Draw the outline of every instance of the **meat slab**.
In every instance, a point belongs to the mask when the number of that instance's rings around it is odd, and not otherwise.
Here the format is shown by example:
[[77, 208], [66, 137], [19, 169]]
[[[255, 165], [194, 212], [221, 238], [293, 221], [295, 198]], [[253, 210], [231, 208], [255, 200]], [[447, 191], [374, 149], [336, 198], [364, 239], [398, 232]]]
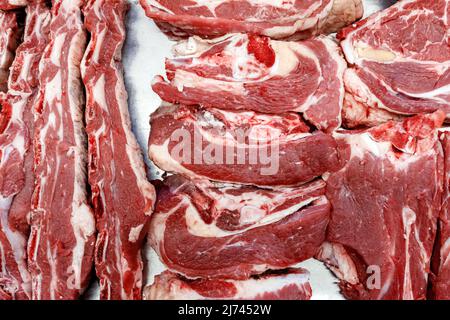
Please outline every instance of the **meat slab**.
[[343, 74], [348, 65], [341, 56], [339, 47], [331, 40], [325, 37], [299, 42], [278, 41], [263, 37], [240, 34], [234, 34], [212, 40], [203, 40], [197, 37], [193, 37], [174, 46], [175, 58], [166, 60], [167, 81], [161, 76], [156, 77], [153, 84], [153, 90], [165, 101], [190, 105], [198, 104], [204, 107], [213, 107], [229, 110], [250, 110], [258, 112], [271, 113], [300, 112], [309, 121], [319, 129], [331, 131], [339, 127], [341, 123], [341, 112], [344, 96]]
[[381, 122], [387, 117], [395, 117], [395, 115], [411, 115], [442, 110], [450, 120], [450, 47], [449, 36], [450, 6], [447, 0], [402, 0], [389, 8], [368, 18], [355, 26], [343, 30], [339, 37], [343, 40], [341, 44], [348, 62], [354, 66], [345, 73], [346, 91], [344, 121], [350, 127], [354, 127], [360, 122]]
[[144, 294], [144, 300], [216, 300], [220, 299], [233, 300], [309, 300], [313, 294], [309, 282], [309, 273], [303, 269], [288, 269], [286, 272], [278, 274], [266, 274], [258, 277], [245, 280], [189, 280], [169, 271], [167, 271], [156, 277], [153, 285], [146, 287]]
[[83, 126], [84, 95], [79, 67], [86, 44], [86, 33], [83, 27], [80, 8], [84, 1], [78, 0], [54, 0], [52, 10], [53, 16], [50, 29], [51, 41], [46, 49], [40, 65], [40, 98], [35, 109], [37, 116], [35, 124], [35, 172], [36, 180], [33, 201], [31, 233], [28, 245], [28, 254], [29, 266], [32, 277], [32, 299], [77, 299], [83, 292], [88, 283], [93, 264], [95, 237], [95, 221], [92, 209], [88, 206], [86, 165], [87, 161], [87, 141]]
[[255, 274], [260, 274], [268, 270], [285, 269], [314, 256], [325, 238], [325, 233], [328, 222], [330, 207], [324, 195], [325, 183], [321, 180], [296, 188], [281, 188], [270, 190], [233, 185], [215, 186], [208, 182], [198, 182], [194, 183], [179, 176], [169, 176], [159, 188], [157, 205], [151, 223], [149, 241], [168, 268], [189, 278], [210, 278], [244, 280]]
[[9, 69], [14, 59], [15, 51], [19, 43], [20, 33], [20, 29], [18, 25], [17, 18], [17, 13], [13, 12], [8, 12], [0, 11], [0, 92], [6, 92], [8, 88]]
[[362, 17], [363, 13], [363, 8], [361, 0], [316, 0], [299, 1], [291, 0], [287, 1], [277, 0], [270, 1], [264, 0], [175, 0], [139, 0], [148, 16], [156, 21], [165, 32], [174, 37], [181, 37], [191, 34], [207, 37], [214, 37], [234, 32], [264, 35], [279, 39], [289, 37], [304, 38], [323, 33], [329, 33], [334, 32]]
[[440, 111], [434, 114], [417, 116], [401, 122], [392, 122], [364, 131], [335, 133], [340, 144], [341, 156], [345, 162], [344, 168], [326, 178], [327, 188], [326, 195], [332, 206], [331, 219], [328, 229], [327, 240], [318, 256], [321, 260], [325, 261], [341, 280], [341, 288], [344, 295], [351, 299], [426, 299], [431, 256], [434, 244], [443, 191], [444, 164], [442, 150], [436, 129], [442, 125], [446, 114]]
[[[33, 1], [25, 0], [0, 0], [0, 10], [6, 11], [10, 10], [19, 9], [17, 8], [25, 7], [28, 3]], [[33, 0], [34, 2], [37, 1], [41, 1], [39, 0]]]
[[221, 182], [238, 183], [261, 186], [291, 186], [298, 185], [311, 181], [324, 173], [339, 168], [339, 162], [336, 143], [332, 136], [319, 132], [309, 134], [309, 129], [298, 114], [293, 113], [281, 115], [270, 115], [251, 112], [235, 112], [174, 105], [164, 105], [152, 116], [151, 125], [152, 129], [149, 141], [149, 155], [156, 165], [163, 170], [180, 174], [193, 179], [207, 179]]
[[141, 251], [148, 229], [148, 225], [156, 194], [153, 187], [147, 180], [146, 172], [140, 148], [132, 132], [127, 102], [127, 95], [124, 83], [121, 58], [126, 32], [124, 22], [129, 5], [126, 0], [89, 0], [84, 9], [86, 27], [92, 36], [82, 64], [82, 72], [87, 94], [86, 117], [86, 128], [89, 140], [89, 160], [88, 171], [98, 232], [95, 255], [96, 272], [100, 280], [100, 299], [141, 299], [142, 275], [143, 266]]
[[439, 134], [444, 151], [445, 159], [445, 169], [444, 192], [442, 209], [439, 224], [439, 234], [437, 238], [437, 242], [434, 261], [436, 270], [435, 271], [435, 277], [433, 277], [433, 284], [430, 298], [441, 300], [450, 300], [450, 131], [447, 129]]
[[27, 266], [26, 250], [29, 231], [28, 216], [31, 211], [31, 199], [34, 185], [33, 166], [34, 159], [32, 146], [34, 119], [33, 108], [36, 97], [38, 82], [38, 65], [43, 51], [48, 41], [48, 34], [51, 17], [50, 12], [44, 4], [36, 2], [27, 6], [27, 16], [25, 33], [23, 43], [18, 47], [16, 57], [11, 69], [8, 93], [0, 97], [0, 102], [2, 109], [0, 116], [0, 267], [0, 300], [9, 299], [29, 299], [31, 295], [31, 279]]

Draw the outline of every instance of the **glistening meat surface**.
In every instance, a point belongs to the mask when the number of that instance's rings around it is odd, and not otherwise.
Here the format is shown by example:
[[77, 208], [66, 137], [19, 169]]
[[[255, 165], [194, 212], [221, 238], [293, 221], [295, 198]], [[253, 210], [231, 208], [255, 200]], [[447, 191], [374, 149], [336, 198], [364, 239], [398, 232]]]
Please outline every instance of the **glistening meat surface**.
[[151, 125], [152, 129], [149, 141], [149, 156], [159, 168], [166, 171], [181, 174], [192, 179], [208, 179], [216, 181], [261, 186], [291, 186], [303, 184], [339, 167], [339, 162], [336, 143], [332, 136], [320, 132], [310, 133], [308, 127], [297, 114], [270, 115], [251, 112], [235, 112], [184, 106], [164, 105], [152, 116]]
[[6, 12], [0, 11], [0, 92], [6, 92], [8, 88], [9, 69], [14, 59], [15, 51], [19, 43], [20, 35], [21, 35], [17, 20], [17, 12]]
[[86, 147], [87, 143], [83, 125], [84, 98], [79, 66], [83, 55], [86, 43], [86, 33], [83, 27], [80, 8], [84, 2], [80, 0], [54, 0], [52, 10], [53, 16], [50, 29], [51, 41], [44, 53], [40, 67], [40, 97], [35, 109], [37, 117], [35, 124], [35, 173], [36, 177], [31, 222], [31, 233], [28, 245], [28, 259], [32, 280], [32, 299], [78, 299], [87, 285], [92, 271], [95, 237], [95, 222], [92, 210], [88, 205], [86, 164], [87, 152]]
[[327, 263], [341, 280], [341, 288], [344, 295], [351, 299], [380, 299], [409, 300], [426, 298], [431, 259], [441, 205], [443, 190], [444, 161], [437, 130], [442, 124], [445, 117], [444, 113], [439, 112], [429, 115], [420, 115], [401, 122], [389, 122], [384, 125], [360, 132], [337, 132], [336, 137], [340, 145], [341, 155], [345, 162], [344, 168], [326, 178], [327, 188], [326, 195], [333, 207], [327, 237], [328, 243], [324, 244], [318, 257]]
[[90, 0], [84, 8], [86, 26], [91, 35], [91, 40], [82, 63], [82, 72], [87, 93], [86, 118], [86, 128], [89, 140], [89, 160], [88, 171], [92, 194], [92, 201], [97, 219], [97, 228], [98, 232], [96, 246], [95, 263], [97, 275], [100, 279], [100, 299], [141, 299], [141, 289], [143, 281], [143, 265], [141, 250], [147, 233], [149, 219], [153, 209], [155, 194], [153, 186], [147, 181], [146, 172], [140, 148], [132, 132], [121, 61], [123, 44], [126, 36], [125, 21], [128, 4], [126, 0]]
[[341, 44], [348, 62], [354, 66], [345, 73], [346, 95], [344, 121], [352, 127], [358, 125], [358, 121], [366, 122], [366, 114], [372, 113], [371, 109], [381, 109], [385, 112], [401, 115], [412, 115], [443, 110], [450, 119], [450, 59], [449, 32], [450, 6], [448, 0], [402, 0], [388, 9], [373, 15], [355, 26], [344, 29], [339, 37], [343, 40]]
[[205, 181], [191, 182], [176, 175], [167, 178], [158, 190], [158, 200], [151, 224], [149, 239], [152, 245], [168, 268], [190, 278], [211, 278], [244, 280], [253, 275], [267, 271], [287, 268], [314, 256], [324, 240], [329, 217], [330, 205], [324, 196], [325, 183], [321, 180], [296, 188], [281, 188], [270, 190], [231, 185], [217, 186]]
[[169, 271], [166, 271], [160, 275], [156, 276], [154, 283], [150, 286], [146, 287], [144, 293], [144, 300], [216, 300], [220, 299], [233, 300], [309, 300], [313, 294], [309, 282], [309, 273], [303, 269], [289, 269], [284, 272], [277, 274], [265, 274], [257, 277], [244, 280], [206, 280], [202, 279], [194, 280], [189, 280]]
[[207, 37], [213, 37], [236, 32], [264, 35], [276, 38], [282, 38], [291, 37], [304, 38], [323, 33], [329, 33], [334, 32], [362, 17], [363, 13], [363, 8], [361, 0], [312, 0], [302, 1], [290, 0], [286, 1], [278, 0], [269, 1], [265, 0], [174, 0], [139, 0], [148, 17], [155, 20], [162, 30], [172, 36], [181, 37], [191, 34]]
[[347, 66], [345, 61], [341, 56], [339, 47], [331, 40], [325, 37], [299, 42], [274, 41], [269, 38], [242, 34], [235, 34], [212, 40], [203, 40], [197, 37], [193, 37], [174, 46], [175, 58], [166, 60], [167, 81], [162, 77], [156, 77], [153, 84], [153, 90], [165, 101], [190, 105], [198, 104], [204, 107], [231, 110], [250, 110], [258, 112], [271, 113], [299, 112], [318, 129], [330, 131], [339, 127], [341, 123], [341, 112], [344, 96], [343, 75]]
[[450, 131], [446, 129], [439, 133], [444, 152], [445, 162], [444, 189], [443, 202], [439, 224], [439, 228], [435, 254], [433, 261], [434, 265], [433, 266], [434, 272], [433, 283], [430, 294], [430, 298], [441, 300], [450, 300]]
[[[0, 10], [6, 11], [11, 10], [17, 9], [18, 8], [25, 7], [28, 3], [33, 1], [23, 0], [0, 0]], [[40, 0], [33, 0], [35, 2]]]
[[26, 250], [29, 231], [28, 216], [31, 210], [31, 199], [34, 186], [33, 165], [34, 160], [32, 144], [34, 123], [33, 108], [38, 88], [38, 65], [43, 51], [48, 41], [48, 34], [51, 17], [49, 10], [43, 3], [36, 2], [27, 6], [27, 16], [24, 42], [19, 46], [15, 60], [12, 65], [7, 94], [1, 96], [0, 101], [2, 112], [0, 116], [0, 275], [0, 300], [7, 299], [29, 299], [31, 295], [31, 278], [28, 271]]

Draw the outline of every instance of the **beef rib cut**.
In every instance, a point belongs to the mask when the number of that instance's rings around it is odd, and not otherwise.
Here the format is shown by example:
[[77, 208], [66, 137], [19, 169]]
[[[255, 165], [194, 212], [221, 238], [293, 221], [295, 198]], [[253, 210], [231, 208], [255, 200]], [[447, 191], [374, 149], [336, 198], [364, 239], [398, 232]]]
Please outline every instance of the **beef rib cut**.
[[147, 287], [144, 291], [144, 300], [216, 300], [220, 299], [233, 300], [309, 300], [313, 294], [309, 282], [309, 273], [303, 269], [289, 269], [282, 273], [266, 274], [245, 280], [206, 280], [202, 279], [194, 280], [189, 280], [169, 271], [166, 271], [160, 275], [156, 276], [154, 284]]
[[431, 293], [431, 298], [439, 300], [450, 300], [450, 132], [448, 129], [444, 129], [440, 134], [441, 143], [444, 149], [445, 163], [445, 170], [444, 191], [443, 202], [440, 221], [439, 222], [439, 235], [438, 233], [435, 255], [433, 262], [434, 266], [433, 267], [435, 275], [433, 278], [433, 283]]
[[326, 195], [332, 206], [331, 218], [328, 230], [327, 239], [318, 256], [321, 260], [325, 261], [341, 280], [341, 288], [344, 295], [351, 299], [426, 299], [431, 256], [433, 249], [443, 190], [443, 155], [436, 128], [441, 127], [446, 115], [440, 111], [430, 115], [420, 115], [401, 122], [390, 122], [366, 131], [336, 133], [336, 138], [340, 144], [341, 156], [345, 164], [341, 170], [332, 174], [326, 179], [327, 187]]
[[87, 94], [86, 113], [86, 127], [89, 142], [88, 163], [89, 182], [92, 190], [92, 201], [95, 213], [98, 233], [97, 238], [95, 259], [96, 273], [100, 280], [100, 298], [111, 300], [140, 300], [143, 274], [143, 263], [141, 255], [141, 249], [144, 243], [156, 195], [153, 186], [148, 182], [141, 150], [132, 131], [122, 70], [122, 47], [126, 37], [125, 18], [129, 7], [127, 0], [89, 0], [84, 8], [85, 24], [92, 37], [84, 57], [81, 68]]
[[362, 119], [363, 123], [368, 109], [382, 109], [385, 117], [389, 117], [389, 113], [400, 115], [412, 115], [443, 110], [450, 119], [450, 52], [449, 31], [450, 7], [447, 0], [404, 0], [383, 11], [375, 14], [355, 26], [344, 29], [338, 37], [342, 39], [341, 44], [348, 62], [354, 66], [345, 73], [346, 96], [344, 105], [344, 122], [354, 126]]
[[193, 179], [207, 179], [221, 182], [238, 183], [260, 186], [293, 186], [311, 181], [324, 173], [339, 168], [339, 162], [336, 143], [332, 137], [321, 132], [309, 133], [309, 129], [297, 114], [271, 115], [248, 112], [235, 112], [184, 106], [164, 105], [152, 116], [151, 125], [152, 129], [149, 141], [149, 154], [154, 163], [163, 170], [180, 174]]
[[204, 107], [213, 107], [229, 110], [252, 110], [257, 112], [270, 113], [301, 112], [304, 118], [320, 129], [331, 131], [339, 127], [341, 123], [341, 112], [344, 95], [343, 75], [347, 65], [341, 55], [339, 47], [331, 40], [325, 37], [299, 42], [278, 41], [263, 37], [240, 34], [235, 34], [212, 40], [203, 40], [195, 36], [174, 46], [175, 58], [166, 60], [167, 81], [161, 76], [156, 77], [153, 84], [153, 90], [165, 101], [190, 105], [198, 104]]
[[324, 196], [325, 184], [322, 179], [301, 187], [270, 190], [230, 185], [216, 186], [204, 181], [194, 183], [179, 176], [169, 176], [159, 188], [156, 208], [151, 223], [149, 241], [167, 267], [189, 278], [214, 278], [244, 280], [255, 274], [260, 274], [270, 269], [275, 270], [288, 268], [314, 256], [324, 240], [329, 217], [330, 205]]
[[6, 92], [8, 88], [9, 69], [11, 65], [14, 60], [15, 51], [19, 43], [20, 34], [20, 29], [18, 25], [16, 12], [6, 12], [0, 11], [0, 92]]
[[[0, 10], [6, 11], [11, 10], [18, 9], [18, 8], [27, 6], [27, 5], [29, 1], [27, 0], [0, 0]], [[38, 0], [34, 0], [34, 2], [40, 1]]]
[[31, 279], [27, 266], [27, 258], [26, 251], [29, 232], [28, 218], [31, 211], [31, 201], [34, 184], [33, 166], [34, 156], [32, 144], [34, 123], [33, 110], [38, 89], [38, 65], [48, 40], [48, 35], [51, 16], [49, 9], [42, 3], [32, 3], [27, 8], [27, 16], [25, 34], [23, 43], [18, 47], [16, 57], [12, 65], [7, 94], [1, 96], [2, 111], [0, 115], [0, 267], [0, 300], [9, 299], [29, 299], [31, 295]]
[[203, 37], [215, 37], [234, 32], [264, 35], [279, 39], [289, 37], [304, 38], [323, 33], [332, 33], [362, 17], [363, 13], [362, 0], [310, 0], [304, 1], [286, 0], [192, 0], [139, 0], [148, 16], [156, 21], [163, 31], [174, 37], [183, 37], [189, 35], [199, 35]]
[[84, 95], [79, 66], [84, 52], [87, 36], [83, 26], [80, 7], [84, 4], [84, 0], [54, 0], [52, 10], [53, 17], [50, 28], [51, 41], [45, 50], [40, 67], [40, 99], [35, 108], [37, 119], [35, 123], [35, 187], [33, 199], [33, 209], [31, 219], [31, 233], [28, 244], [28, 254], [29, 266], [32, 277], [32, 298], [38, 300], [59, 299], [63, 300], [79, 298], [88, 284], [93, 264], [95, 236], [95, 220], [87, 198], [87, 176], [86, 172], [87, 142], [83, 126]]

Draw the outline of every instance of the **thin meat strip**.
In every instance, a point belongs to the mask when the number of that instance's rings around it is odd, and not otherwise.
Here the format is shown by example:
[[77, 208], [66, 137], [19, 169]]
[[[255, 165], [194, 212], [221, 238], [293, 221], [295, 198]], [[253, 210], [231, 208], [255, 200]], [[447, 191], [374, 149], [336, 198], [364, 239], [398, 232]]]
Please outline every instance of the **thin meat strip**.
[[209, 280], [201, 279], [193, 280], [187, 279], [170, 271], [166, 271], [155, 278], [155, 282], [151, 286], [147, 286], [144, 291], [144, 300], [218, 300], [222, 299], [231, 300], [309, 300], [312, 295], [312, 291], [309, 281], [309, 272], [303, 269], [289, 269], [279, 273], [269, 273], [244, 280]]
[[37, 119], [35, 123], [35, 172], [36, 180], [32, 206], [31, 233], [28, 245], [28, 258], [32, 281], [32, 298], [40, 300], [57, 299], [66, 300], [79, 298], [88, 284], [93, 265], [95, 237], [95, 220], [87, 198], [87, 141], [83, 125], [83, 114], [84, 106], [83, 89], [79, 67], [86, 44], [86, 33], [83, 27], [80, 8], [84, 1], [77, 0], [54, 0], [52, 9], [53, 17], [50, 29], [51, 41], [46, 49], [40, 65], [40, 99], [36, 106]]
[[153, 187], [147, 179], [141, 150], [132, 132], [121, 61], [123, 44], [126, 36], [125, 19], [129, 4], [124, 0], [90, 0], [84, 9], [86, 26], [91, 35], [91, 40], [82, 63], [82, 73], [87, 93], [86, 124], [89, 139], [89, 163], [88, 167], [89, 181], [92, 191], [92, 200], [97, 221], [98, 235], [96, 245], [95, 263], [97, 275], [100, 279], [100, 299], [141, 299], [143, 264], [141, 253], [156, 195]]
[[151, 133], [149, 141], [149, 156], [158, 167], [165, 171], [180, 174], [191, 179], [205, 179], [221, 182], [253, 185], [262, 187], [295, 186], [309, 182], [325, 173], [340, 168], [336, 142], [332, 136], [321, 132], [312, 132], [298, 114], [290, 113], [279, 115], [272, 115], [246, 111], [237, 112], [176, 105], [163, 105], [151, 118]]
[[362, 17], [363, 13], [362, 0], [312, 0], [300, 1], [290, 0], [286, 1], [276, 0], [270, 1], [262, 0], [139, 0], [148, 17], [154, 19], [164, 32], [173, 37], [183, 37], [189, 35], [198, 35], [204, 37], [214, 37], [236, 32], [264, 35], [279, 39], [288, 37], [305, 38], [322, 33], [332, 33]]
[[0, 267], [0, 299], [29, 299], [31, 295], [31, 278], [27, 268], [26, 250], [29, 231], [28, 217], [31, 210], [31, 199], [34, 185], [33, 164], [34, 160], [32, 144], [33, 128], [34, 124], [33, 109], [38, 89], [38, 65], [48, 40], [48, 35], [51, 15], [49, 10], [42, 1], [36, 1], [27, 6], [27, 16], [24, 42], [19, 46], [15, 60], [12, 66], [9, 81], [9, 92], [0, 98], [2, 109], [0, 117]]
[[14, 60], [15, 51], [19, 43], [20, 35], [21, 35], [17, 20], [17, 12], [5, 12], [0, 10], [0, 92], [6, 92], [8, 88], [9, 69]]
[[351, 128], [360, 125], [370, 125], [405, 116], [434, 112], [441, 109], [450, 120], [450, 38], [448, 33], [450, 22], [450, 6], [448, 0], [402, 0], [385, 10], [378, 12], [361, 22], [345, 29], [338, 35], [346, 58], [351, 66], [346, 72], [344, 78], [346, 93], [344, 105], [344, 124]]

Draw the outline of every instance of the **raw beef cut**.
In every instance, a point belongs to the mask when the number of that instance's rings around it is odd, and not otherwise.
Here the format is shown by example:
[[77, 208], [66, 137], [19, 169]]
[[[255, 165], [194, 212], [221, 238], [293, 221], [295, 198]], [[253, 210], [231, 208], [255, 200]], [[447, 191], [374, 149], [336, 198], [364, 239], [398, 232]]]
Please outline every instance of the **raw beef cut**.
[[388, 9], [373, 15], [355, 26], [344, 29], [338, 37], [343, 40], [341, 44], [348, 62], [354, 66], [345, 73], [346, 96], [344, 109], [350, 109], [344, 113], [344, 123], [357, 124], [359, 118], [364, 118], [365, 109], [383, 110], [389, 118], [389, 113], [400, 115], [410, 115], [433, 112], [437, 110], [443, 110], [450, 120], [450, 51], [449, 32], [450, 6], [447, 0], [404, 0], [397, 3]]
[[342, 127], [350, 129], [361, 129], [374, 127], [385, 123], [389, 121], [402, 121], [405, 117], [399, 114], [397, 114], [378, 108], [373, 108], [357, 102], [352, 95], [346, 94], [344, 101], [344, 107], [342, 110]]
[[34, 3], [27, 6], [27, 16], [24, 42], [19, 46], [15, 60], [12, 66], [9, 82], [9, 92], [0, 98], [2, 109], [0, 116], [0, 267], [0, 300], [7, 299], [29, 299], [31, 295], [31, 278], [27, 268], [26, 249], [29, 231], [28, 216], [31, 210], [31, 198], [34, 186], [32, 138], [33, 130], [33, 110], [38, 84], [38, 65], [43, 51], [48, 41], [48, 34], [51, 17], [50, 12], [44, 4]]
[[327, 178], [327, 196], [333, 209], [327, 235], [327, 240], [318, 256], [321, 260], [325, 261], [341, 280], [341, 288], [344, 295], [351, 299], [426, 299], [431, 256], [434, 244], [443, 191], [443, 174], [444, 166], [442, 148], [439, 142], [437, 128], [441, 126], [446, 116], [440, 111], [430, 115], [420, 115], [401, 122], [390, 122], [366, 131], [346, 132], [339, 132], [335, 134], [340, 144], [341, 156], [345, 162], [344, 167]]
[[287, 268], [314, 256], [324, 240], [329, 217], [330, 205], [324, 196], [325, 183], [321, 180], [297, 188], [279, 188], [275, 190], [260, 189], [252, 187], [227, 185], [217, 186], [205, 181], [193, 183], [178, 176], [170, 176], [158, 190], [158, 198], [150, 229], [150, 242], [168, 268], [190, 278], [214, 278], [244, 280], [253, 275], [262, 273], [270, 269], [275, 270]]
[[[5, 10], [3, 11], [18, 9], [16, 8], [25, 7], [28, 3], [30, 1], [26, 0], [0, 0], [0, 10]], [[41, 0], [32, 0], [35, 2]]]
[[163, 31], [174, 37], [181, 37], [191, 34], [209, 37], [213, 37], [236, 32], [264, 35], [276, 38], [284, 38], [289, 37], [304, 38], [323, 33], [332, 33], [362, 17], [363, 13], [363, 8], [361, 0], [310, 0], [304, 1], [286, 0], [178, 0], [139, 0], [148, 16], [156, 21]]
[[339, 47], [331, 40], [325, 37], [301, 42], [291, 42], [270, 40], [269, 38], [242, 34], [235, 34], [212, 40], [204, 40], [194, 37], [180, 43], [174, 47], [175, 58], [166, 60], [166, 69], [168, 81], [159, 76], [154, 79], [153, 89], [163, 100], [173, 103], [198, 104], [204, 107], [214, 107], [229, 110], [250, 110], [267, 113], [284, 113], [290, 111], [301, 112], [304, 118], [320, 129], [332, 131], [341, 125], [341, 112], [344, 96], [343, 75], [347, 65], [341, 56]]
[[216, 300], [220, 299], [233, 300], [309, 300], [313, 294], [309, 282], [309, 273], [303, 269], [290, 269], [283, 273], [267, 274], [245, 280], [205, 280], [201, 279], [195, 280], [189, 280], [169, 271], [167, 271], [156, 277], [153, 285], [147, 287], [144, 291], [144, 300]]
[[431, 298], [441, 300], [450, 300], [450, 132], [447, 128], [445, 131], [440, 133], [441, 142], [444, 150], [445, 162], [445, 170], [444, 191], [443, 202], [440, 221], [439, 222], [439, 232], [435, 254], [436, 255], [433, 262], [435, 262], [435, 275], [431, 292]]
[[19, 43], [20, 33], [20, 29], [18, 25], [17, 18], [17, 14], [14, 12], [6, 12], [0, 11], [0, 92], [7, 92], [7, 85], [9, 74], [9, 69], [14, 59], [15, 51]]
[[32, 277], [32, 299], [52, 299], [77, 299], [87, 286], [92, 269], [95, 238], [95, 221], [92, 209], [88, 206], [86, 168], [87, 152], [86, 148], [87, 142], [83, 126], [84, 95], [79, 68], [86, 44], [86, 34], [83, 27], [80, 8], [84, 1], [80, 0], [54, 0], [52, 10], [53, 16], [50, 29], [51, 42], [46, 49], [40, 65], [40, 98], [35, 109], [37, 116], [35, 124], [35, 189], [32, 203], [33, 209], [31, 219], [31, 233], [28, 245], [28, 254], [29, 266]]
[[319, 132], [309, 134], [309, 129], [298, 114], [271, 115], [248, 112], [231, 112], [214, 109], [207, 110], [196, 107], [164, 105], [152, 116], [151, 125], [152, 129], [149, 142], [149, 155], [156, 165], [163, 170], [180, 174], [193, 179], [207, 179], [223, 182], [238, 183], [261, 186], [293, 186], [308, 182], [324, 173], [339, 168], [339, 162], [336, 143], [332, 136]]
[[156, 195], [153, 187], [147, 179], [141, 150], [132, 132], [127, 102], [127, 95], [123, 79], [122, 48], [126, 34], [124, 21], [129, 7], [127, 0], [89, 0], [84, 8], [85, 24], [92, 37], [81, 67], [87, 94], [86, 117], [86, 128], [89, 140], [88, 169], [98, 233], [97, 238], [95, 259], [96, 273], [100, 280], [100, 298], [118, 300], [141, 299], [142, 275], [143, 266], [141, 251], [148, 229], [148, 224]]

